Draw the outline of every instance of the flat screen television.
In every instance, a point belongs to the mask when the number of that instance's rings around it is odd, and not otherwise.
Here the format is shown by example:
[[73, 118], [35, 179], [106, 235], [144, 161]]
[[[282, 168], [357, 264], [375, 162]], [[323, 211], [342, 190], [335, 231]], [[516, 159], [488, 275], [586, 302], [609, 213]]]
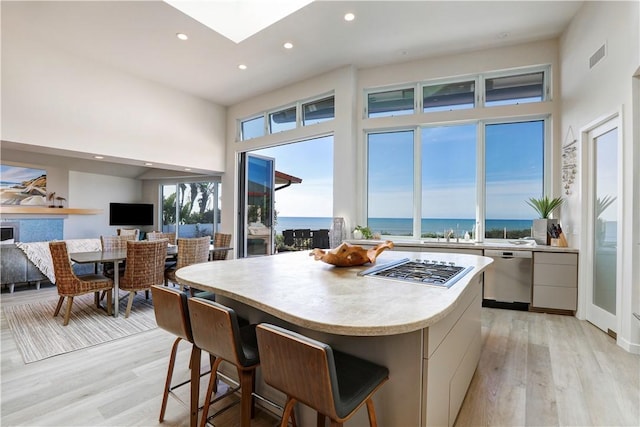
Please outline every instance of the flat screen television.
[[136, 203], [110, 203], [110, 209], [109, 224], [112, 226], [142, 226], [153, 225], [154, 221], [154, 204]]

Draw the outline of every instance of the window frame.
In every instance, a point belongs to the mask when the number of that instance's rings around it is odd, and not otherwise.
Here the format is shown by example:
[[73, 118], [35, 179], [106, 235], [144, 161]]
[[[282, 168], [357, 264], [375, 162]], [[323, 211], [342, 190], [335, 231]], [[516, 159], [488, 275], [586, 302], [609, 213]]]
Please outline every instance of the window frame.
[[[334, 102], [334, 116], [324, 122], [335, 120], [335, 91], [330, 91], [312, 97], [301, 99], [291, 103], [268, 109], [262, 112], [238, 119], [236, 122], [236, 142], [242, 142], [279, 133], [292, 131], [299, 128], [312, 126], [319, 123], [315, 123], [304, 125], [303, 120], [303, 107], [308, 104], [327, 99], [333, 98]], [[271, 131], [271, 115], [293, 108], [295, 108], [296, 119], [294, 128], [274, 132]], [[263, 135], [258, 136], [253, 138], [245, 139], [242, 130], [242, 125], [246, 122], [259, 118], [262, 117], [264, 126]]]
[[395, 127], [363, 129], [364, 152], [363, 219], [368, 225], [369, 187], [368, 179], [369, 173], [369, 149], [368, 138], [370, 134], [410, 131], [414, 131], [414, 148], [413, 219], [413, 231], [411, 236], [403, 236], [389, 235], [390, 238], [408, 238], [421, 241], [429, 240], [421, 236], [422, 204], [422, 149], [421, 145], [423, 128], [475, 124], [476, 128], [476, 228], [475, 241], [499, 241], [504, 239], [489, 239], [485, 238], [486, 204], [486, 180], [485, 155], [486, 151], [485, 130], [486, 125], [539, 121], [543, 121], [544, 130], [543, 141], [542, 165], [543, 171], [542, 176], [543, 180], [542, 185], [544, 195], [551, 194], [552, 178], [547, 172], [551, 170], [552, 156], [551, 126], [553, 121], [550, 113], [515, 117], [505, 117], [458, 121], [446, 121]]
[[[420, 90], [419, 83], [406, 84], [389, 86], [385, 86], [365, 89], [363, 99], [363, 119], [391, 118], [415, 115], [418, 111], [418, 102], [416, 98], [416, 94]], [[393, 114], [384, 116], [372, 117], [369, 116], [369, 95], [378, 93], [391, 92], [401, 90], [407, 90], [409, 89], [413, 90], [413, 113], [395, 115]]]

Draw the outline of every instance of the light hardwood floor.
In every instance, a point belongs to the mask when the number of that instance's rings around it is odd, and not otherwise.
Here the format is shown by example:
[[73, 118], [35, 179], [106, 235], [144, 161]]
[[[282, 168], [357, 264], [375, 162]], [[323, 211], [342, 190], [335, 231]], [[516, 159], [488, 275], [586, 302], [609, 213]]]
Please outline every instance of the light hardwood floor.
[[[630, 354], [619, 348], [611, 338], [588, 323], [566, 316], [482, 308], [483, 350], [480, 361], [455, 426], [548, 426], [559, 425], [582, 426], [640, 426], [640, 356]], [[3, 315], [1, 321], [1, 384], [0, 425], [5, 426], [188, 426], [188, 409], [173, 399], [169, 400], [165, 422], [160, 425], [157, 420], [172, 336], [161, 330], [153, 330], [105, 344], [24, 365]], [[55, 288], [17, 290], [14, 294], [2, 293], [1, 305], [18, 304], [55, 294]], [[182, 345], [176, 365], [176, 378], [188, 378], [188, 345]], [[222, 427], [238, 425], [238, 405], [215, 420], [215, 426]], [[253, 422], [252, 427], [276, 426], [278, 420], [262, 411]], [[187, 401], [189, 391], [185, 388], [182, 396]]]

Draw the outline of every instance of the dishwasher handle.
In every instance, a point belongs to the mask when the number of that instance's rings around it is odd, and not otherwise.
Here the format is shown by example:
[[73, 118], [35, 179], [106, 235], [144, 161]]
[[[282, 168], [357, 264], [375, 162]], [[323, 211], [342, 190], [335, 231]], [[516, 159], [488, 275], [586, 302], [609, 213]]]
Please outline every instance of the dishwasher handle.
[[523, 251], [517, 250], [513, 251], [495, 250], [485, 250], [483, 255], [491, 257], [507, 259], [516, 258], [532, 258], [532, 251]]

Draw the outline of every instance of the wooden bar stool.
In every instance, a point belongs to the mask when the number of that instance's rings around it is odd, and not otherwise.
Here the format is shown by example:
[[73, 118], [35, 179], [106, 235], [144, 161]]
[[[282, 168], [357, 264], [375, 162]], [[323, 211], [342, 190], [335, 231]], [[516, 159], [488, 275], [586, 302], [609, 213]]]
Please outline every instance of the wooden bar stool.
[[366, 403], [371, 427], [376, 427], [377, 423], [372, 396], [388, 379], [388, 369], [368, 361], [334, 350], [328, 345], [274, 325], [264, 323], [257, 326], [256, 332], [261, 360], [262, 375], [265, 383], [288, 395], [280, 427], [286, 427], [289, 418], [293, 416], [295, 403], [299, 401], [317, 411], [317, 426], [325, 426], [325, 416], [330, 418], [332, 427], [342, 426], [344, 422], [351, 418], [360, 407]]
[[[171, 333], [177, 337], [172, 347], [164, 390], [162, 403], [159, 418], [159, 422], [163, 422], [169, 394], [173, 395], [173, 390], [190, 383], [190, 379], [176, 385], [172, 385], [172, 379], [179, 342], [183, 340], [192, 344], [192, 347], [190, 360], [192, 360], [194, 353], [193, 339], [187, 301], [188, 295], [184, 292], [171, 288], [162, 286], [154, 285], [151, 290], [156, 322], [159, 327]], [[215, 363], [215, 359], [211, 356], [210, 361], [212, 367]]]
[[241, 390], [241, 427], [249, 427], [255, 411], [255, 401], [253, 395], [255, 387], [255, 370], [260, 365], [255, 333], [255, 325], [240, 326], [237, 315], [234, 310], [212, 301], [197, 297], [193, 297], [188, 300], [188, 304], [193, 337], [195, 345], [216, 358], [213, 366], [203, 409], [202, 427], [206, 426], [208, 419], [213, 418], [216, 414], [209, 417], [208, 413], [212, 395], [215, 390], [217, 377], [216, 373], [220, 363], [224, 360], [236, 366], [238, 373]]

